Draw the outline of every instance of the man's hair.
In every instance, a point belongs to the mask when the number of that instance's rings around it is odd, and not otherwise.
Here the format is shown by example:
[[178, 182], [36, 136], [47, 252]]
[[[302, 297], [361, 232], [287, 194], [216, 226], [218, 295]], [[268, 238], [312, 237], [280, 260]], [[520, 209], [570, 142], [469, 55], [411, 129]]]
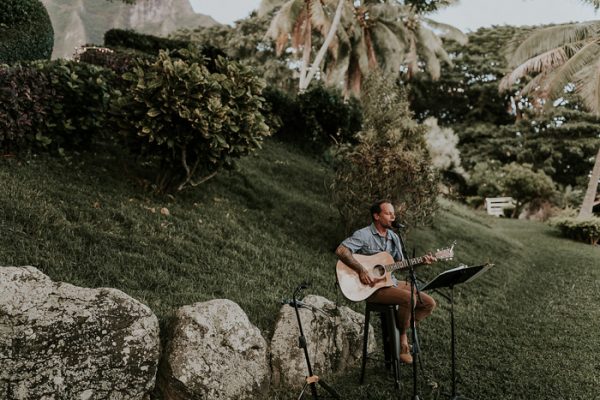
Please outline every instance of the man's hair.
[[370, 214], [373, 221], [374, 221], [374, 217], [373, 216], [374, 214], [378, 214], [382, 211], [381, 209], [381, 205], [387, 203], [391, 203], [392, 202], [386, 199], [379, 199], [372, 204], [370, 208]]

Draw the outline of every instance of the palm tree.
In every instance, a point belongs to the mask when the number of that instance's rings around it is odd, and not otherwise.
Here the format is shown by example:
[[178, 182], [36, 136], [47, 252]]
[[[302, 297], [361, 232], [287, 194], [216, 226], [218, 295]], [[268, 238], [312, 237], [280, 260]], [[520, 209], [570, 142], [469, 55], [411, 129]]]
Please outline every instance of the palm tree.
[[[457, 41], [462, 44], [466, 44], [468, 38], [461, 31], [449, 25], [436, 22], [416, 12], [416, 8], [392, 0], [382, 1], [364, 0], [355, 6], [353, 20], [345, 24], [345, 30], [338, 33], [340, 40], [339, 49], [340, 53], [327, 72], [328, 81], [336, 83], [342, 81], [346, 90], [359, 95], [363, 77], [370, 71], [378, 69], [385, 75], [397, 76], [403, 70], [407, 79], [411, 79], [423, 66], [435, 81], [440, 75], [440, 62], [442, 61], [452, 65], [450, 58], [443, 47], [441, 37]], [[440, 7], [453, 3], [450, 1], [440, 2]], [[440, 31], [441, 35], [436, 34], [433, 29]]]
[[[337, 4], [335, 15], [326, 10], [332, 6], [332, 0], [323, 0], [323, 7], [320, 1], [302, 0], [263, 0], [258, 13], [267, 13], [277, 6], [282, 5], [271, 24], [268, 34], [276, 43], [276, 52], [281, 53], [291, 37], [291, 48], [303, 51], [303, 61], [300, 68], [307, 68], [310, 52], [312, 27], [326, 38], [309, 72], [300, 71], [300, 88], [306, 88], [323, 60], [327, 49], [329, 53], [324, 73], [324, 79], [331, 85], [343, 85], [346, 92], [359, 94], [363, 77], [370, 71], [378, 69], [387, 74], [398, 75], [404, 66], [409, 80], [423, 65], [434, 79], [438, 79], [440, 72], [440, 60], [451, 64], [448, 54], [444, 51], [440, 37], [434, 33], [433, 29], [441, 31], [443, 37], [465, 43], [467, 39], [465, 35], [457, 29], [449, 25], [438, 23], [417, 13], [415, 7], [406, 5], [394, 0], [340, 0]], [[440, 7], [456, 2], [453, 0], [438, 1]], [[328, 23], [327, 15], [334, 15], [332, 22]]]
[[[302, 62], [300, 66], [300, 73], [299, 90], [304, 91], [316, 73], [328, 49], [335, 55], [337, 43], [336, 33], [344, 7], [348, 5], [347, 0], [290, 0], [286, 1], [270, 0], [263, 0], [259, 8], [259, 16], [269, 13], [277, 6], [281, 6], [272, 20], [266, 35], [274, 40], [276, 44], [275, 48], [278, 56], [282, 53], [291, 38], [291, 48], [302, 52]], [[313, 29], [319, 32], [325, 39], [313, 63], [312, 68], [309, 69], [312, 47], [312, 39]]]
[[[529, 78], [526, 85], [520, 89], [520, 95], [528, 95], [541, 101], [545, 108], [551, 107], [554, 100], [564, 95], [567, 85], [573, 84], [585, 107], [593, 113], [600, 116], [600, 21], [590, 21], [586, 22], [560, 25], [536, 30], [531, 34], [518, 46], [509, 50], [510, 55], [509, 66], [513, 69], [500, 81], [500, 90], [504, 91]], [[593, 170], [579, 214], [579, 218], [586, 218], [591, 216], [600, 177], [600, 147], [595, 160]], [[590, 0], [588, 2], [598, 7], [600, 0]]]

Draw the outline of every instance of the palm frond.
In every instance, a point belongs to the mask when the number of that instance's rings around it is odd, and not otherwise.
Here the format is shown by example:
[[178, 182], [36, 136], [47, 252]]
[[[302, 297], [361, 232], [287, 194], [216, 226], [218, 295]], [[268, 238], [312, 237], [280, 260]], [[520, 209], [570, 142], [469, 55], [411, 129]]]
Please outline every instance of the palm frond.
[[377, 21], [397, 22], [406, 12], [406, 7], [403, 6], [397, 3], [385, 2], [386, 3], [370, 4], [368, 6], [368, 10], [370, 18]]
[[267, 15], [272, 11], [277, 8], [282, 6], [285, 2], [285, 0], [262, 0], [259, 6], [258, 11], [258, 16], [262, 18], [263, 17]]
[[543, 87], [547, 86], [546, 81], [551, 72], [550, 70], [543, 70], [532, 78], [520, 91], [522, 95], [526, 95], [531, 94], [536, 97], [541, 97], [541, 95], [535, 93], [540, 93]]
[[385, 74], [397, 74], [404, 60], [404, 56], [407, 51], [407, 47], [403, 40], [396, 35], [386, 24], [376, 24], [372, 29], [373, 44], [377, 51], [375, 52], [379, 55], [378, 60], [379, 65]]
[[578, 72], [575, 77], [576, 92], [588, 109], [596, 115], [600, 115], [600, 58], [598, 60], [590, 64]]
[[329, 19], [323, 6], [320, 0], [314, 0], [310, 2], [311, 13], [311, 17], [313, 28], [318, 31], [325, 37], [329, 31], [331, 25]]
[[562, 65], [567, 61], [568, 57], [562, 47], [558, 47], [527, 60], [520, 65], [513, 69], [513, 71], [503, 77], [499, 85], [499, 89], [501, 92], [507, 90], [519, 80], [525, 76], [545, 70], [553, 70]]
[[417, 45], [418, 53], [423, 57], [426, 67], [428, 73], [434, 81], [439, 79], [441, 72], [441, 68], [440, 61], [437, 54], [443, 54], [446, 61], [451, 63], [442, 46], [441, 39], [430, 30], [421, 25], [417, 32], [418, 38]]
[[[335, 18], [335, 14], [338, 4], [338, 0], [326, 0], [322, 2], [318, 0], [311, 2], [311, 9], [312, 13], [311, 15], [313, 28], [320, 32], [323, 37], [327, 37], [332, 25], [332, 19]], [[342, 34], [339, 27], [339, 23], [335, 34], [328, 47], [329, 54], [333, 57], [337, 57], [338, 41], [338, 36]], [[344, 13], [342, 8], [340, 19], [343, 17]]]
[[[306, 10], [303, 10], [296, 19], [294, 27], [291, 33], [291, 44], [294, 49], [299, 49], [305, 44], [307, 36], [311, 34], [310, 20], [309, 20], [307, 15]], [[309, 25], [307, 28], [307, 24]]]
[[405, 61], [407, 65], [408, 71], [408, 78], [411, 79], [415, 75], [418, 70], [418, 57], [416, 41], [415, 37], [411, 36], [409, 39], [409, 46], [408, 51], [405, 56]]
[[600, 57], [600, 45], [594, 41], [584, 47], [557, 69], [553, 71], [551, 77], [547, 80], [548, 84], [544, 91], [546, 92], [548, 98], [553, 99], [563, 94], [564, 88], [567, 84], [574, 81], [576, 74], [587, 66], [595, 62]]
[[452, 6], [456, 5], [460, 3], [460, 0], [439, 0], [436, 5], [436, 10], [438, 10]]
[[562, 46], [572, 43], [593, 38], [597, 33], [600, 28], [600, 21], [590, 21], [586, 22], [560, 25], [536, 30], [523, 41], [512, 53], [509, 60], [509, 67], [514, 68], [522, 64], [527, 60]]
[[441, 23], [425, 17], [422, 17], [422, 21], [430, 28], [441, 32], [439, 36], [446, 39], [454, 41], [463, 46], [468, 43], [468, 36], [459, 29], [449, 24]]
[[593, 5], [596, 10], [600, 8], [600, 0], [581, 0], [583, 3], [587, 3]]
[[296, 25], [299, 16], [304, 10], [304, 0], [289, 0], [281, 7], [272, 20], [266, 34], [265, 32], [265, 37], [276, 41], [276, 52], [279, 56], [283, 50]]

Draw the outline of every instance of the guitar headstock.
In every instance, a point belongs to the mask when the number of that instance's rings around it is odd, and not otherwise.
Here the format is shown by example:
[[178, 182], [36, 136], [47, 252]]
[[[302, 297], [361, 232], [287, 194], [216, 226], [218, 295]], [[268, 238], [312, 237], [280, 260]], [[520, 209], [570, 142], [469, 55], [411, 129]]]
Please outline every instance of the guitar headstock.
[[453, 251], [455, 244], [456, 246], [456, 241], [455, 241], [448, 247], [443, 249], [439, 249], [434, 253], [434, 257], [439, 261], [443, 261], [452, 260], [454, 256], [454, 251]]

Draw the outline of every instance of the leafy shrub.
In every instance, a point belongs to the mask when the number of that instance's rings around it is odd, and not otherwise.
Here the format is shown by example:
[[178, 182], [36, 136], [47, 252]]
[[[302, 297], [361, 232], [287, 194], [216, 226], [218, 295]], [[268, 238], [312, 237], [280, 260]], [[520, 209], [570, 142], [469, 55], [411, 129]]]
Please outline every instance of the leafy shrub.
[[555, 185], [551, 178], [542, 171], [534, 171], [531, 165], [525, 164], [512, 163], [502, 166], [497, 162], [493, 162], [487, 163], [480, 163], [476, 165], [471, 174], [471, 184], [477, 187], [477, 194], [481, 197], [487, 197], [508, 196], [513, 197], [516, 201], [515, 207], [512, 211], [512, 217], [518, 216], [524, 205], [528, 203], [534, 207], [544, 201], [551, 200], [555, 193]]
[[585, 219], [580, 219], [573, 217], [559, 217], [551, 220], [550, 224], [558, 228], [564, 236], [575, 240], [589, 243], [595, 245], [599, 243], [600, 239], [600, 218], [596, 217], [593, 217]]
[[512, 215], [517, 217], [524, 204], [534, 202], [539, 202], [551, 199], [555, 192], [555, 185], [551, 178], [542, 171], [534, 171], [530, 165], [526, 164], [511, 163], [502, 168], [503, 175], [502, 183], [505, 193], [516, 200], [515, 208]]
[[123, 76], [130, 86], [113, 104], [112, 112], [115, 123], [119, 126], [126, 144], [142, 163], [149, 162], [156, 167], [155, 183], [158, 191], [180, 190], [189, 185], [196, 185], [215, 175], [222, 168], [233, 167], [234, 160], [256, 149], [269, 131], [262, 114], [263, 99], [260, 95], [265, 82], [255, 76], [253, 70], [222, 58], [217, 59], [215, 65], [218, 71], [212, 74], [204, 64], [202, 55], [192, 50], [180, 50], [173, 56], [162, 50], [155, 61], [140, 60], [137, 66]]
[[108, 48], [93, 46], [82, 46], [76, 53], [74, 58], [75, 60], [103, 67], [111, 70], [120, 75], [132, 69], [135, 65], [137, 58], [144, 58], [151, 59], [151, 56], [140, 53], [136, 53], [128, 51], [110, 49]]
[[211, 73], [216, 71], [216, 67], [215, 62], [218, 57], [228, 57], [224, 51], [216, 47], [208, 45], [203, 45], [198, 47], [189, 40], [165, 38], [146, 34], [142, 34], [131, 30], [111, 29], [105, 33], [104, 40], [106, 46], [112, 48], [131, 49], [154, 56], [157, 56], [160, 50], [174, 50], [192, 48], [197, 47], [202, 55], [205, 59], [205, 65]]
[[106, 32], [104, 36], [104, 44], [108, 47], [116, 47], [134, 49], [153, 55], [157, 55], [160, 50], [174, 50], [182, 48], [186, 48], [190, 45], [190, 41], [184, 40], [163, 38], [151, 35], [143, 34], [131, 30], [115, 29], [111, 29]]
[[426, 128], [413, 121], [406, 96], [401, 87], [385, 80], [379, 76], [370, 76], [365, 84], [366, 90], [363, 94], [363, 102], [365, 122], [363, 130], [358, 134], [358, 144], [341, 146], [338, 153], [335, 179], [332, 186], [333, 202], [338, 209], [348, 231], [355, 228], [369, 220], [368, 207], [376, 198], [385, 198], [391, 200], [404, 222], [413, 226], [429, 222], [437, 206], [436, 200], [438, 177], [431, 164], [424, 137]]
[[42, 135], [46, 133], [45, 121], [49, 112], [49, 105], [54, 101], [60, 101], [60, 98], [52, 88], [46, 76], [39, 69], [17, 65], [13, 67], [0, 67], [0, 149], [3, 154], [45, 147], [48, 143]]
[[25, 61], [50, 58], [54, 42], [54, 31], [47, 10], [39, 0], [1, 0], [0, 5], [0, 63], [11, 64], [18, 61]]
[[52, 100], [49, 109], [49, 118], [46, 125], [50, 139], [57, 148], [86, 149], [91, 145], [92, 141], [106, 130], [107, 115], [112, 89], [111, 83], [114, 79], [114, 73], [109, 70], [85, 63], [63, 60], [57, 60], [49, 62], [39, 62], [32, 64], [45, 75], [60, 98], [60, 101]]
[[502, 164], [494, 159], [489, 162], [481, 162], [475, 165], [471, 171], [469, 181], [471, 186], [475, 187], [477, 196], [482, 199], [486, 197], [495, 197], [503, 195], [504, 189], [501, 183], [502, 173], [501, 175]]
[[459, 139], [451, 128], [443, 128], [438, 125], [437, 119], [433, 117], [429, 117], [423, 123], [429, 128], [425, 136], [429, 152], [432, 158], [432, 163], [439, 171], [449, 170], [464, 174], [464, 171], [461, 165], [460, 153], [457, 147]]
[[279, 121], [275, 136], [281, 139], [311, 150], [322, 152], [331, 145], [340, 143], [355, 142], [354, 136], [360, 130], [362, 122], [362, 112], [360, 104], [356, 99], [352, 98], [346, 102], [338, 91], [317, 86], [298, 96], [293, 96], [271, 86], [265, 91], [264, 96], [274, 118]]
[[51, 148], [57, 150], [65, 148], [80, 149], [89, 146], [93, 138], [106, 128], [106, 115], [111, 89], [109, 84], [112, 72], [88, 64], [62, 60], [55, 61], [39, 61], [0, 69], [0, 141], [3, 151], [34, 151]]
[[346, 102], [340, 91], [319, 86], [314, 87], [299, 95], [298, 100], [305, 127], [303, 141], [318, 149], [323, 149], [333, 144], [355, 142], [354, 135], [361, 129], [362, 121], [362, 111], [359, 103], [353, 96]]

